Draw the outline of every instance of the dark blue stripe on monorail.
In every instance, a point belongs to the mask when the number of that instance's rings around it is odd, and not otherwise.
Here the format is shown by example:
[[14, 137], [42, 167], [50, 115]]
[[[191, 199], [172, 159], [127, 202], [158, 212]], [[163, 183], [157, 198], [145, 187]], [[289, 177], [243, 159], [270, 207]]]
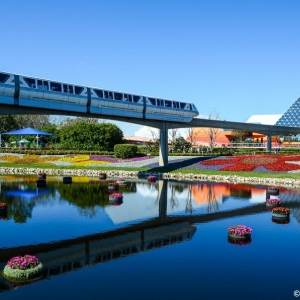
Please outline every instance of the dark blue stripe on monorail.
[[87, 113], [90, 113], [91, 99], [91, 89], [89, 88], [87, 88], [87, 93], [88, 97], [87, 102]]
[[147, 98], [143, 97], [143, 109], [142, 114], [143, 112], [143, 119], [147, 118], [146, 117], [145, 112], [146, 114], [146, 99]]
[[15, 88], [14, 99], [14, 105], [15, 105], [19, 106], [19, 102], [20, 88], [20, 82], [19, 77], [18, 75], [14, 75]]

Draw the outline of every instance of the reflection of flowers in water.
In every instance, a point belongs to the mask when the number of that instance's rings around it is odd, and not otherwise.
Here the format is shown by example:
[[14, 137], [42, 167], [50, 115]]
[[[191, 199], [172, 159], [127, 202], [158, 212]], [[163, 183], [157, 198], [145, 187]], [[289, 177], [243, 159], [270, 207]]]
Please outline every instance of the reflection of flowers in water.
[[124, 196], [120, 193], [113, 193], [109, 195], [109, 199], [111, 200], [112, 199], [122, 199], [123, 197]]
[[231, 244], [242, 246], [244, 246], [250, 244], [252, 243], [250, 242], [252, 242], [250, 238], [241, 240], [239, 239], [233, 239], [229, 237], [228, 238], [228, 242]]
[[280, 218], [272, 217], [272, 222], [276, 224], [281, 224], [283, 225], [288, 224], [290, 223], [290, 219], [288, 218]]
[[280, 204], [283, 202], [279, 199], [268, 199], [267, 198], [266, 203], [271, 204]]
[[273, 209], [274, 208], [280, 206], [281, 206], [282, 202], [280, 199], [267, 199], [266, 202], [266, 207], [267, 211], [272, 211]]
[[2, 202], [0, 202], [0, 211], [3, 211], [7, 209], [7, 204]]
[[276, 214], [284, 216], [288, 216], [290, 214], [290, 210], [289, 208], [281, 207], [275, 207], [274, 209], [273, 207], [272, 213], [275, 214]]

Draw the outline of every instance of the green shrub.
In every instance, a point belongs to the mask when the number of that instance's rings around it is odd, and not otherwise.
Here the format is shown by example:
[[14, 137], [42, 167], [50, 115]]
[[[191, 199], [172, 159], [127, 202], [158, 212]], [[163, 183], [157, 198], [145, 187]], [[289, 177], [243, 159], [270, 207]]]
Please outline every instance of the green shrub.
[[117, 158], [121, 158], [124, 159], [134, 157], [137, 155], [137, 145], [127, 144], [116, 144], [114, 147], [114, 153]]

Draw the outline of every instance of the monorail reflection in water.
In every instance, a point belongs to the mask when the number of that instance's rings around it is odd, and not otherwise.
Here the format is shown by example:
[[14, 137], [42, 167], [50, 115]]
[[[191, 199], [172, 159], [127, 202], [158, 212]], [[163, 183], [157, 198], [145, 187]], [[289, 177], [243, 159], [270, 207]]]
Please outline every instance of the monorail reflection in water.
[[[151, 185], [145, 180], [132, 180], [119, 191], [123, 194], [123, 204], [119, 206], [111, 206], [108, 199], [107, 182], [88, 178], [82, 178], [71, 185], [63, 185], [60, 178], [48, 178], [46, 189], [37, 189], [35, 185], [35, 177], [8, 177], [2, 176], [0, 180], [1, 187], [0, 201], [8, 204], [7, 215], [0, 221], [0, 225], [8, 237], [0, 241], [0, 268], [3, 269], [8, 259], [16, 255], [30, 254], [38, 256], [45, 266], [43, 279], [52, 279], [61, 274], [65, 274], [88, 267], [93, 267], [124, 258], [137, 257], [142, 261], [144, 256], [139, 255], [159, 248], [164, 249], [168, 246], [180, 244], [185, 241], [190, 241], [198, 235], [197, 230], [207, 222], [219, 220], [223, 222], [228, 219], [235, 223], [232, 218], [246, 217], [250, 214], [267, 214], [265, 204], [267, 187], [197, 182], [199, 183], [167, 181], [161, 181]], [[294, 222], [299, 222], [298, 213], [300, 206], [299, 191], [280, 188], [280, 198], [290, 207]], [[0, 283], [0, 290], [11, 291], [16, 286], [2, 277]], [[38, 289], [39, 284], [32, 284], [29, 289]], [[225, 242], [227, 225], [224, 229]], [[50, 229], [56, 234], [49, 234]]]

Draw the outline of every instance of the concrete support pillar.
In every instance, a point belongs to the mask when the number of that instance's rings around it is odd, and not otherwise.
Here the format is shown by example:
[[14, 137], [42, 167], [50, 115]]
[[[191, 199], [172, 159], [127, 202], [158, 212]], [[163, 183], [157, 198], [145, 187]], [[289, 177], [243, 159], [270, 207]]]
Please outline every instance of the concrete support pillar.
[[269, 133], [267, 136], [267, 151], [270, 151], [271, 153], [272, 149], [272, 137]]
[[159, 151], [159, 166], [167, 166], [168, 164], [168, 127], [166, 122], [163, 122], [163, 125], [161, 129], [160, 130], [160, 134]]
[[159, 180], [158, 183], [158, 187], [159, 187], [158, 191], [159, 209], [159, 216], [160, 224], [165, 224], [167, 215], [167, 181], [163, 180]]

